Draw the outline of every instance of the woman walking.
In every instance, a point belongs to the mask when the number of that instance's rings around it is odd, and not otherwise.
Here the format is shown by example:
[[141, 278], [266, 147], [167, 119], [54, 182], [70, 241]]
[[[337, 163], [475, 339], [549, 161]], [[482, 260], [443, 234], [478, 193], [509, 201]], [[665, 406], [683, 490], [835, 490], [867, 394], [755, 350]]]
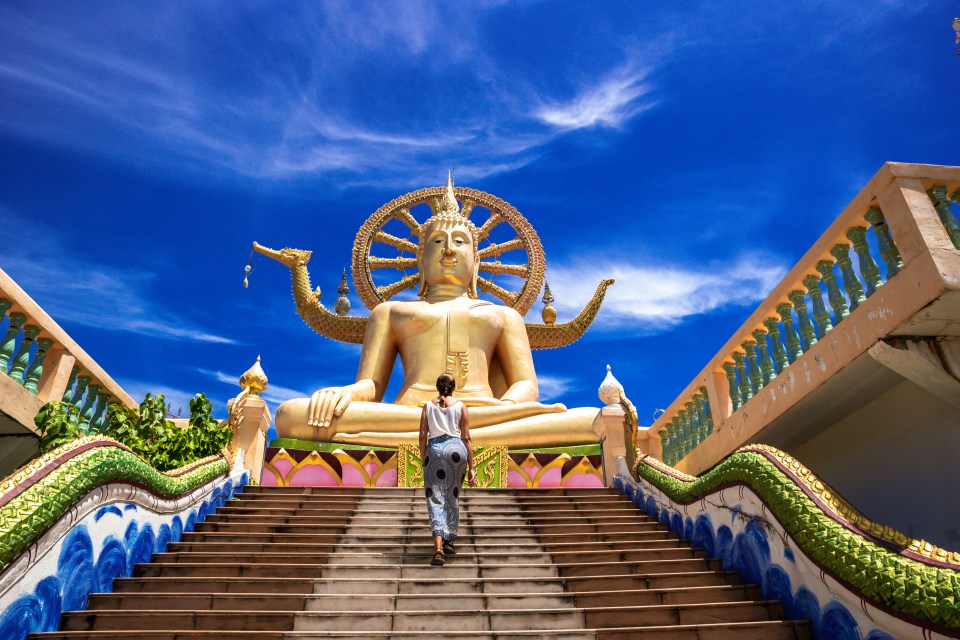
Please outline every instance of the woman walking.
[[445, 556], [455, 554], [454, 541], [457, 535], [459, 520], [459, 493], [465, 477], [465, 466], [469, 469], [468, 483], [472, 488], [476, 483], [473, 456], [469, 432], [469, 419], [466, 405], [452, 397], [456, 384], [452, 375], [444, 373], [437, 380], [436, 385], [439, 396], [426, 403], [421, 414], [419, 442], [423, 460], [425, 491], [435, 549], [431, 564], [439, 566], [444, 564]]

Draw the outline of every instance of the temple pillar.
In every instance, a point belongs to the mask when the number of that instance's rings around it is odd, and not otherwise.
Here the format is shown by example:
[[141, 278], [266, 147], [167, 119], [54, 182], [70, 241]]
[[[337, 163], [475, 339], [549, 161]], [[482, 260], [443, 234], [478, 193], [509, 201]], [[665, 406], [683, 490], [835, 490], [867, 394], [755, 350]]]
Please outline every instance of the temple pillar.
[[238, 399], [233, 399], [228, 402], [228, 409], [231, 417], [234, 434], [229, 450], [231, 460], [235, 459], [239, 450], [243, 450], [243, 465], [250, 473], [250, 482], [259, 484], [262, 470], [266, 445], [266, 433], [272, 422], [272, 418], [266, 402], [257, 395], [249, 395]]
[[[617, 467], [616, 461], [618, 457], [624, 457], [626, 453], [626, 446], [624, 428], [625, 411], [619, 406], [604, 406], [593, 421], [593, 429], [599, 438], [601, 443], [604, 484], [608, 487], [612, 487]], [[641, 450], [646, 451], [638, 442]], [[640, 436], [638, 431], [638, 441]]]

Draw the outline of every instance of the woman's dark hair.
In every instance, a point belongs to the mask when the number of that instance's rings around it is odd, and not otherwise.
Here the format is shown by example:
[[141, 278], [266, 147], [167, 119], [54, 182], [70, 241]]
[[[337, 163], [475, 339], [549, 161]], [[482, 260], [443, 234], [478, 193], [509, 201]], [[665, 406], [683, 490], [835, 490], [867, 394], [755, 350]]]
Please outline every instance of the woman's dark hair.
[[456, 383], [454, 377], [448, 373], [443, 373], [438, 378], [436, 382], [436, 387], [441, 397], [448, 397], [452, 395], [456, 387]]

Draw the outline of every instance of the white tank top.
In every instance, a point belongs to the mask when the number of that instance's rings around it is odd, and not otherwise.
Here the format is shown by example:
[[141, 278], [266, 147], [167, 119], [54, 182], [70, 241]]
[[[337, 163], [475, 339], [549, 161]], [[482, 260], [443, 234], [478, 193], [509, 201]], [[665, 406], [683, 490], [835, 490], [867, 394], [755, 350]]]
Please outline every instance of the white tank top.
[[455, 400], [453, 404], [448, 407], [444, 407], [431, 401], [426, 403], [426, 415], [428, 427], [428, 436], [430, 439], [444, 435], [456, 437], [460, 438], [460, 430], [461, 408], [459, 400]]

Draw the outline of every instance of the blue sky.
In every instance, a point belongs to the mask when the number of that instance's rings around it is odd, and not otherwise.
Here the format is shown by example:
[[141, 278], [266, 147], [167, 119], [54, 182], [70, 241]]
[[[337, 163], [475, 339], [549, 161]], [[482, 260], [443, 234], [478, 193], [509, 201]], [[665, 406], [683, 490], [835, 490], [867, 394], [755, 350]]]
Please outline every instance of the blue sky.
[[[439, 185], [454, 165], [458, 184], [490, 192], [514, 204], [537, 229], [547, 254], [547, 274], [562, 321], [575, 315], [603, 276], [618, 279], [589, 335], [567, 350], [534, 353], [544, 398], [574, 406], [597, 405], [596, 391], [608, 362], [645, 419], [671, 401], [885, 161], [958, 164], [960, 69], [951, 22], [960, 7], [950, 2], [632, 2], [261, 2], [67, 3], [30, 1], [0, 5], [0, 264], [138, 401], [147, 390], [166, 393], [176, 412], [194, 392], [206, 392], [220, 409], [237, 392], [236, 379], [260, 354], [271, 382], [270, 403], [354, 379], [359, 348], [319, 338], [295, 314], [288, 271], [269, 260], [257, 264], [247, 291], [240, 285], [252, 242], [314, 250], [310, 273], [330, 307], [358, 227], [379, 205], [416, 188]], [[353, 312], [366, 310], [353, 294]], [[539, 303], [527, 317], [539, 322]]]

